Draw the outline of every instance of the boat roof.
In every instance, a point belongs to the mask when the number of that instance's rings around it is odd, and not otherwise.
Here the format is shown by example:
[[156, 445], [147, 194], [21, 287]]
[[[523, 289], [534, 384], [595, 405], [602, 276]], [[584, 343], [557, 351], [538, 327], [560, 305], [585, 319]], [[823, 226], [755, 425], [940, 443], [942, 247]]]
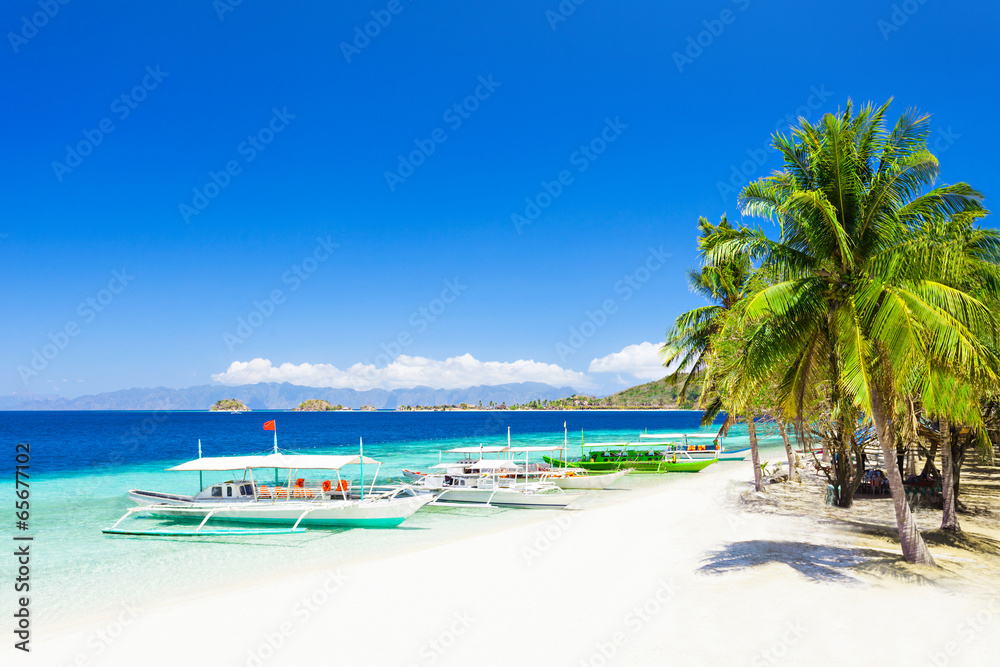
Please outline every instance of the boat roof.
[[527, 452], [553, 451], [564, 449], [563, 445], [556, 445], [554, 446], [496, 446], [474, 447], [463, 447], [446, 450], [446, 453], [464, 453], [468, 454], [489, 453], [516, 452], [522, 453]]
[[507, 446], [477, 446], [473, 447], [469, 446], [467, 447], [461, 447], [445, 450], [448, 453], [497, 453], [507, 451]]
[[368, 464], [379, 465], [380, 461], [362, 455], [315, 455], [287, 454], [279, 452], [262, 455], [254, 455], [223, 457], [203, 457], [166, 469], [170, 471], [225, 471], [255, 468], [297, 469], [323, 469], [338, 470], [347, 465]]
[[674, 442], [599, 442], [595, 443], [585, 443], [581, 446], [586, 448], [603, 447], [623, 447], [621, 448], [633, 447], [641, 449], [646, 449], [660, 447], [674, 447], [679, 446]]
[[717, 436], [713, 434], [695, 433], [644, 433], [639, 435], [640, 439], [651, 438], [659, 439], [662, 438], [706, 438], [715, 439]]
[[530, 452], [553, 451], [565, 449], [561, 444], [556, 446], [527, 446], [509, 447], [506, 451], [515, 452]]
[[484, 470], [503, 469], [517, 469], [517, 464], [510, 460], [504, 459], [482, 459], [470, 464], [446, 463], [435, 464], [430, 468], [438, 469], [463, 468]]

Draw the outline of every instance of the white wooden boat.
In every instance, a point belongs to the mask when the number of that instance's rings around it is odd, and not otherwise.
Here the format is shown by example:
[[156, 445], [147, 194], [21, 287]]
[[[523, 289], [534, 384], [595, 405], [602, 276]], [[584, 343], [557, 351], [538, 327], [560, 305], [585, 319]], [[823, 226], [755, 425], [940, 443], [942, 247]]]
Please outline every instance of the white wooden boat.
[[583, 469], [568, 468], [561, 472], [556, 469], [543, 477], [563, 489], [590, 490], [598, 490], [611, 488], [619, 480], [632, 471], [630, 468], [605, 474], [591, 474]]
[[432, 472], [425, 474], [414, 482], [413, 488], [432, 491], [435, 495], [434, 505], [471, 505], [522, 508], [565, 508], [584, 494], [578, 493], [567, 493], [555, 484], [538, 476], [533, 480], [526, 479], [518, 464], [509, 458], [487, 459], [480, 456], [485, 453], [509, 452], [507, 447], [476, 447], [472, 448], [458, 448], [447, 451], [466, 455], [454, 463], [439, 463], [431, 468]]
[[[266, 534], [303, 531], [299, 526], [384, 528], [397, 526], [432, 499], [432, 495], [419, 493], [407, 485], [376, 487], [374, 477], [366, 492], [363, 473], [360, 488], [352, 488], [350, 481], [340, 478], [340, 470], [346, 466], [382, 465], [379, 461], [361, 455], [299, 455], [275, 451], [266, 455], [199, 458], [168, 469], [176, 471], [221, 472], [244, 470], [243, 478], [209, 485], [193, 496], [133, 489], [128, 494], [137, 504], [104, 533], [121, 535]], [[117, 527], [126, 519], [141, 514], [161, 518], [202, 520], [194, 531], [168, 528], [153, 530], [130, 530]], [[288, 528], [239, 529], [217, 530], [204, 528], [210, 519], [230, 523], [280, 525]], [[326, 471], [330, 479], [309, 481], [296, 471]], [[262, 477], [254, 478], [254, 470], [267, 471], [274, 469], [276, 483], [265, 483]], [[278, 470], [287, 471], [287, 482], [278, 482]]]

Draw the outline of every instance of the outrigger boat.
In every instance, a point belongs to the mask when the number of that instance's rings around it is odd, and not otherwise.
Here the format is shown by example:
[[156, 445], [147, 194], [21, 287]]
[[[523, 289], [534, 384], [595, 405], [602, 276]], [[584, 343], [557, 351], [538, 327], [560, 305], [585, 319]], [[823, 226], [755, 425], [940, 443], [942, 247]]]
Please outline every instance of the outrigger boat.
[[[551, 482], [563, 489], [586, 490], [594, 490], [609, 489], [619, 480], [632, 471], [631, 467], [624, 469], [602, 474], [591, 474], [587, 469], [571, 466], [564, 457], [568, 447], [568, 440], [564, 422], [564, 445], [559, 447], [512, 448], [512, 451], [524, 450], [537, 451], [560, 451], [560, 459], [543, 458], [550, 467], [541, 472], [541, 478]], [[525, 467], [528, 467], [527, 454], [525, 454]]]
[[595, 490], [608, 489], [623, 477], [633, 471], [632, 467], [604, 474], [592, 474], [584, 468], [554, 468], [542, 477], [563, 489]]
[[[730, 448], [719, 445], [708, 445], [690, 444], [688, 439], [702, 439], [719, 440], [717, 435], [698, 433], [643, 433], [639, 435], [640, 441], [648, 439], [656, 440], [661, 442], [641, 443], [651, 445], [672, 445], [675, 451], [686, 451], [693, 459], [703, 459], [716, 458], [720, 461], [744, 461], [750, 450], [749, 446], [737, 448]], [[676, 444], [679, 439], [684, 444]]]
[[[606, 472], [630, 469], [634, 472], [639, 473], [697, 472], [716, 462], [718, 458], [695, 459], [686, 451], [678, 451], [673, 444], [618, 442], [583, 443], [584, 455], [581, 461], [573, 461], [568, 464], [593, 472]], [[542, 457], [550, 465], [559, 465], [559, 460], [548, 457]]]
[[[567, 493], [551, 481], [542, 478], [543, 471], [531, 471], [508, 456], [503, 458], [483, 458], [483, 454], [509, 454], [514, 451], [525, 451], [532, 448], [515, 448], [499, 446], [453, 448], [446, 453], [465, 455], [457, 462], [445, 462], [434, 465], [429, 473], [408, 472], [411, 479], [415, 479], [413, 488], [432, 491], [436, 495], [433, 505], [472, 505], [520, 508], [564, 508], [585, 494], [579, 493]], [[539, 448], [547, 451], [553, 448]]]
[[[265, 455], [222, 457], [202, 457], [167, 469], [173, 471], [183, 471], [212, 472], [244, 471], [243, 478], [209, 485], [193, 496], [132, 489], [128, 496], [138, 503], [103, 533], [118, 535], [182, 536], [187, 535], [255, 535], [305, 532], [305, 527], [351, 527], [384, 528], [397, 526], [432, 499], [431, 495], [418, 493], [408, 485], [376, 486], [374, 477], [366, 491], [363, 470], [364, 464], [381, 466], [381, 462], [362, 455], [304, 455], [274, 451]], [[160, 518], [201, 520], [195, 530], [172, 529], [134, 530], [117, 528], [124, 520], [139, 514]], [[277, 524], [282, 528], [255, 528], [205, 529], [209, 519], [231, 523], [254, 524]], [[361, 483], [356, 490], [350, 481], [340, 478], [340, 469], [356, 464], [362, 468]], [[295, 472], [304, 470], [335, 472], [336, 484], [330, 479], [309, 481]], [[253, 470], [275, 470], [275, 484], [265, 484], [261, 478], [255, 479]], [[278, 470], [288, 471], [287, 484], [278, 483]]]

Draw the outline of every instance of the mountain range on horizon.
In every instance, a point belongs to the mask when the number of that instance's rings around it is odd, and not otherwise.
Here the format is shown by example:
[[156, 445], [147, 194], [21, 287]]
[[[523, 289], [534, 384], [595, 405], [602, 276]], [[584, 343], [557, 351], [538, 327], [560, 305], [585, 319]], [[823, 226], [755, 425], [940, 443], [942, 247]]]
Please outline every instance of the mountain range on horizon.
[[335, 405], [354, 408], [372, 406], [378, 409], [393, 409], [403, 405], [452, 405], [464, 402], [471, 404], [521, 404], [535, 400], [553, 400], [570, 396], [577, 392], [569, 387], [558, 388], [548, 384], [536, 382], [511, 383], [498, 385], [482, 385], [456, 389], [442, 389], [423, 386], [390, 390], [381, 389], [357, 390], [346, 388], [319, 388], [287, 383], [260, 383], [245, 385], [202, 385], [179, 389], [162, 387], [150, 388], [135, 388], [69, 398], [45, 395], [17, 395], [0, 397], [0, 410], [208, 410], [216, 401], [228, 398], [240, 400], [252, 410], [290, 409], [309, 399], [324, 399]]

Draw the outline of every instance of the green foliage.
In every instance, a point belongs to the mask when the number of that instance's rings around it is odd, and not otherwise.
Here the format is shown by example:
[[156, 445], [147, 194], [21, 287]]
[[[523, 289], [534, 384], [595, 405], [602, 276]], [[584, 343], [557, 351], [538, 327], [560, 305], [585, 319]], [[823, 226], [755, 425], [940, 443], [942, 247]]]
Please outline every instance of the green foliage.
[[247, 406], [237, 399], [230, 398], [220, 400], [210, 407], [210, 411], [251, 411]]
[[323, 399], [309, 399], [304, 401], [297, 407], [292, 410], [295, 411], [335, 411], [342, 410], [344, 406], [338, 405], [333, 405]]

